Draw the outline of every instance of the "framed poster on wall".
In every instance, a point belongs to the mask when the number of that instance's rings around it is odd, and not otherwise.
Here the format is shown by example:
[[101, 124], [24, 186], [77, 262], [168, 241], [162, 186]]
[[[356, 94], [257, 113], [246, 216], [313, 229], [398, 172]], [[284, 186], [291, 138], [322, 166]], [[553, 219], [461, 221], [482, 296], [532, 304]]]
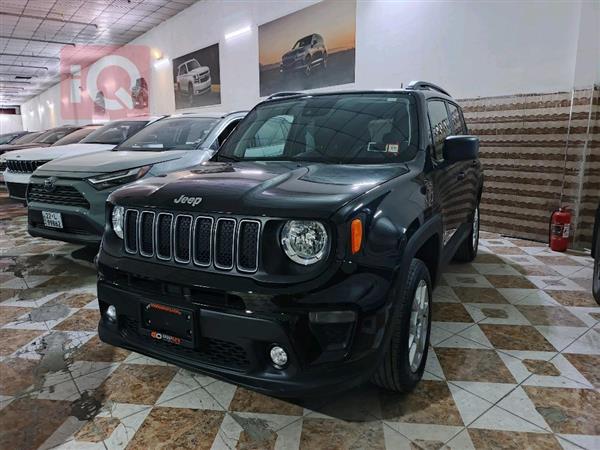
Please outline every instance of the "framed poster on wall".
[[259, 48], [259, 62], [260, 96], [266, 96], [276, 92], [294, 90], [304, 90], [355, 82], [356, 2], [351, 0], [345, 1], [326, 0], [262, 25], [258, 26]]
[[221, 104], [220, 86], [219, 44], [215, 44], [173, 59], [173, 79], [175, 94], [175, 105], [176, 109], [181, 109]]

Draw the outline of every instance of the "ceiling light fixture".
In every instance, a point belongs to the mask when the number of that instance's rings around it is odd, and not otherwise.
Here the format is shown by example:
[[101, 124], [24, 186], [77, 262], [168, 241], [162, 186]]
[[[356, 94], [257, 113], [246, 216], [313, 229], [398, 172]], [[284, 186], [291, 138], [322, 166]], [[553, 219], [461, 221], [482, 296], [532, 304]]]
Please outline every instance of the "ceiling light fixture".
[[225, 34], [225, 39], [228, 40], [235, 38], [247, 33], [251, 32], [251, 28], [249, 25], [247, 26], [239, 29], [229, 33]]
[[159, 59], [155, 61], [153, 65], [155, 69], [159, 69], [168, 65], [170, 61], [169, 58], [163, 56]]

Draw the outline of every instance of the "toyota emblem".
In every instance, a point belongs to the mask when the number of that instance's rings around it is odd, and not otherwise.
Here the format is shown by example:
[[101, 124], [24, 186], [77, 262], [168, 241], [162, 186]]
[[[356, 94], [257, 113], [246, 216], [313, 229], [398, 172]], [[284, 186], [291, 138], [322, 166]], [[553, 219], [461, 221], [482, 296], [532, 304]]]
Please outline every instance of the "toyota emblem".
[[44, 182], [44, 190], [47, 192], [52, 192], [55, 190], [56, 186], [56, 178], [54, 177], [53, 177], [46, 179]]

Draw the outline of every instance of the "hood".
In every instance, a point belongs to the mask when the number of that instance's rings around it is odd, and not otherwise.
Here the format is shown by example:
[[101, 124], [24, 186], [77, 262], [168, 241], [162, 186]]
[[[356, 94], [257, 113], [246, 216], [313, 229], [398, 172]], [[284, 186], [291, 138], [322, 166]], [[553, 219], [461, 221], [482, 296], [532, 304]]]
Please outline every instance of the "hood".
[[201, 66], [188, 72], [188, 74], [193, 74], [191, 75], [198, 74], [202, 74], [209, 71], [209, 67], [205, 66]]
[[38, 148], [34, 148], [11, 152], [4, 155], [5, 159], [30, 160], [51, 160], [67, 156], [72, 156], [106, 150], [111, 150], [116, 145], [109, 144], [75, 143], [66, 145], [52, 147]]
[[[275, 217], [328, 217], [343, 205], [377, 185], [408, 172], [406, 166], [390, 165], [335, 165], [316, 163], [272, 162], [208, 163], [189, 170], [172, 173], [163, 177], [155, 177], [129, 185], [112, 194], [111, 201], [121, 205], [178, 210], [232, 213], [257, 216], [264, 215]], [[202, 201], [195, 207], [173, 201], [182, 197], [202, 197]]]
[[80, 156], [68, 157], [48, 163], [44, 165], [44, 170], [49, 171], [94, 173], [108, 173], [179, 159], [188, 154], [191, 150], [180, 150], [178, 151], [166, 151], [162, 152], [154, 151], [129, 151], [97, 152]]
[[37, 143], [28, 143], [26, 144], [11, 144], [1, 145], [0, 148], [0, 154], [4, 154], [11, 151], [23, 149], [34, 148], [44, 148], [49, 146], [51, 144]]
[[300, 47], [298, 48], [287, 52], [281, 57], [284, 58], [294, 56], [295, 56], [300, 53], [303, 53], [305, 49], [305, 47]]

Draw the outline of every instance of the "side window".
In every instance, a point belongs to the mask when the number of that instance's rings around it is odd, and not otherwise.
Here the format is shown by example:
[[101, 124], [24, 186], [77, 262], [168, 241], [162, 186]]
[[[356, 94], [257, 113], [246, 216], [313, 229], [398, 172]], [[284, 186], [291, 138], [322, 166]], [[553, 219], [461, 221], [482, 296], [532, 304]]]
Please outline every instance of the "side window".
[[446, 107], [446, 102], [439, 100], [433, 100], [428, 102], [429, 117], [434, 147], [434, 158], [439, 161], [443, 161], [443, 156], [442, 152], [443, 148], [443, 144], [446, 137], [452, 134]]
[[458, 107], [452, 103], [448, 103], [448, 109], [450, 121], [451, 128], [454, 135], [461, 135], [466, 134], [466, 127], [461, 113]]
[[187, 69], [185, 64], [183, 64], [180, 68], [180, 73], [178, 74], [182, 75], [185, 75], [187, 73]]
[[290, 130], [292, 118], [291, 116], [279, 115], [270, 118], [260, 126], [253, 138], [246, 142], [246, 148], [244, 153], [244, 157], [249, 158], [273, 157], [282, 156], [284, 151], [286, 140]]

